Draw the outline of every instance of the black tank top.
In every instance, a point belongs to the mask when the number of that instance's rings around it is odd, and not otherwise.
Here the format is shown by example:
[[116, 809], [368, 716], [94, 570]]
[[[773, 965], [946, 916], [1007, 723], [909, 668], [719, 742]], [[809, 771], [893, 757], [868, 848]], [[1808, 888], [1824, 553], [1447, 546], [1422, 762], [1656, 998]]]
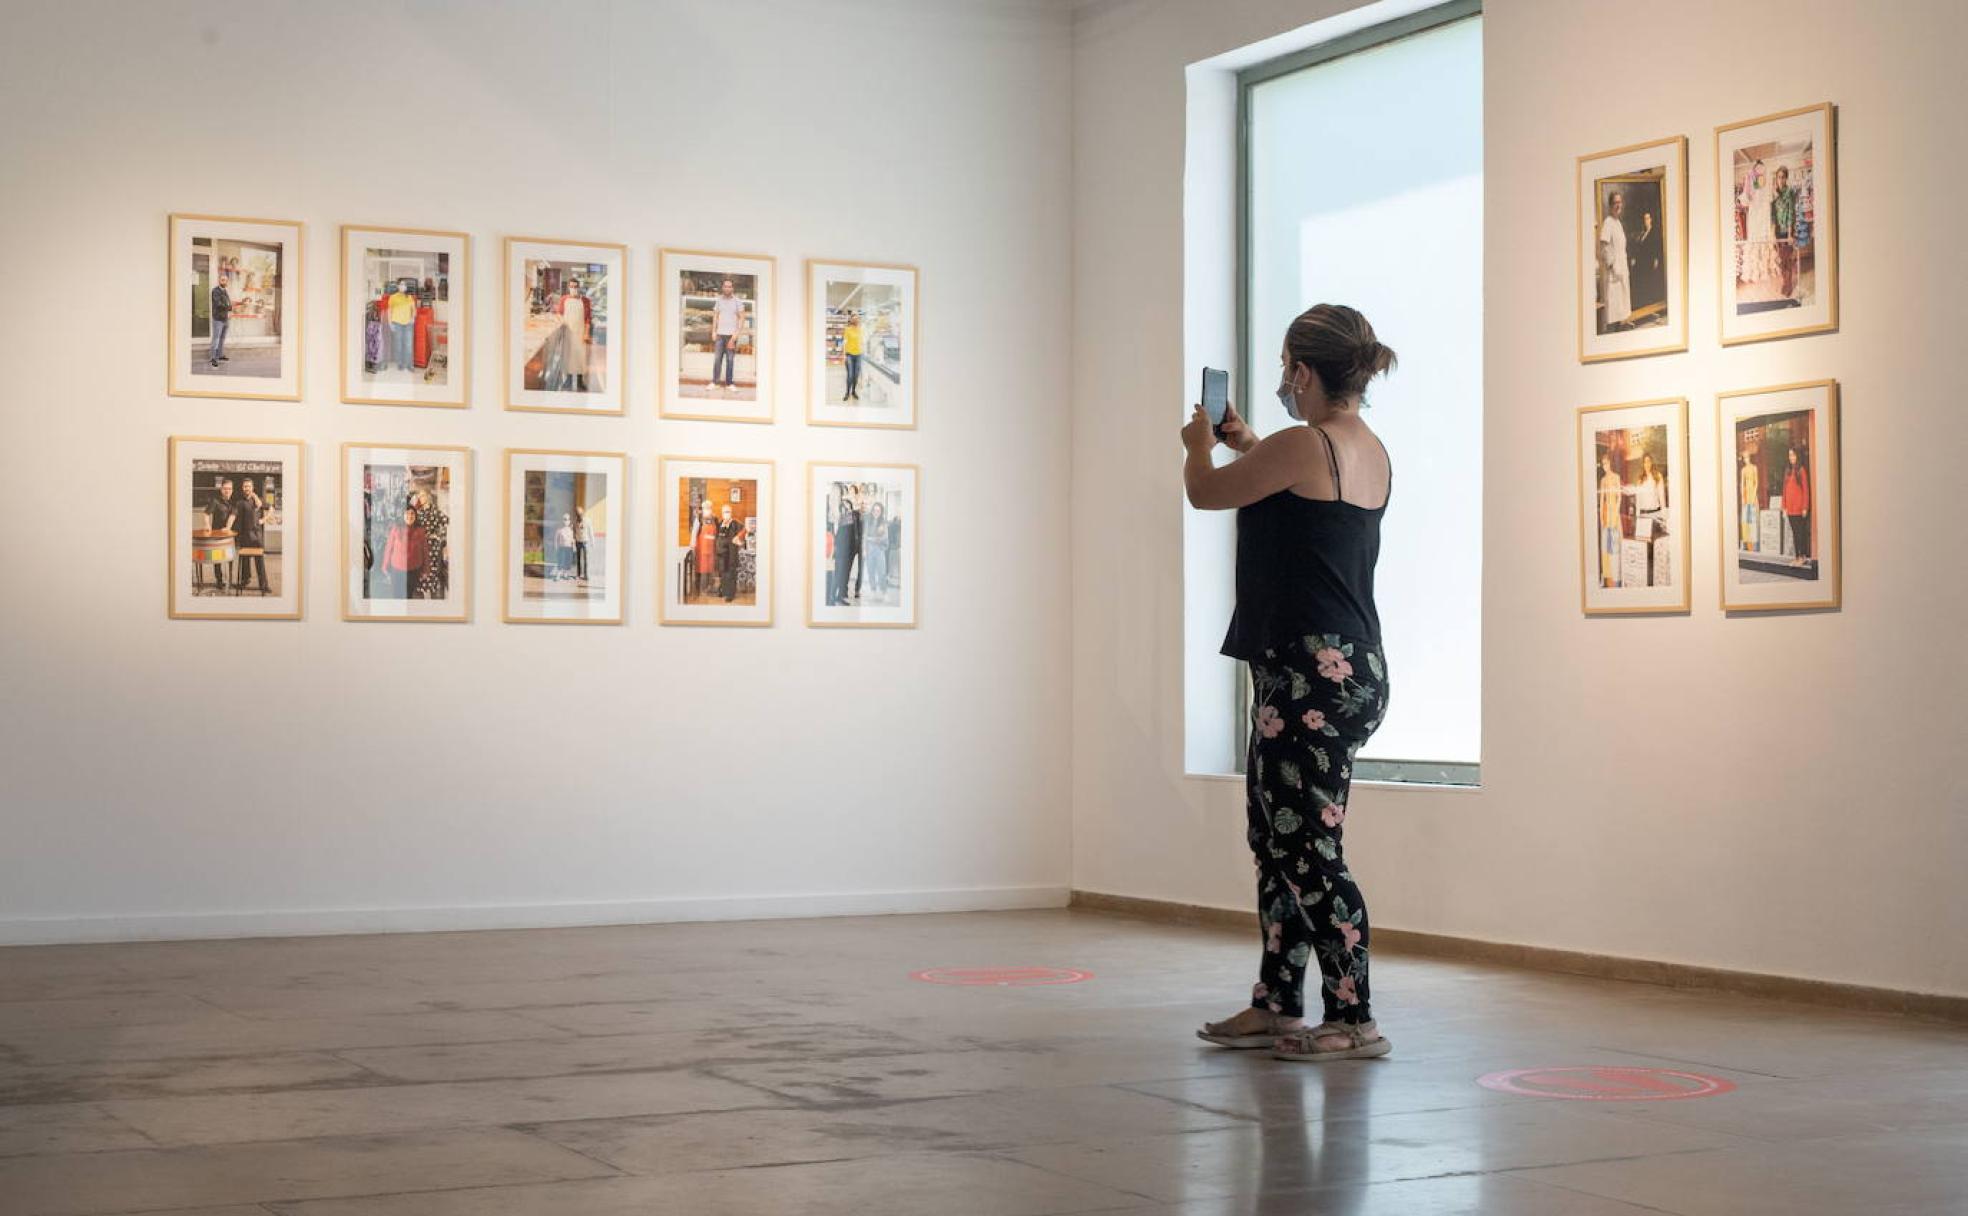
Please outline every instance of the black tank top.
[[[1380, 525], [1387, 503], [1369, 509], [1342, 501], [1306, 499], [1287, 488], [1240, 509], [1237, 516], [1236, 603], [1221, 654], [1250, 661], [1307, 634], [1334, 633], [1375, 643], [1380, 642], [1380, 625], [1374, 595], [1374, 575], [1380, 544]], [[1338, 463], [1329, 435], [1314, 427], [1326, 443], [1337, 491], [1340, 487]]]

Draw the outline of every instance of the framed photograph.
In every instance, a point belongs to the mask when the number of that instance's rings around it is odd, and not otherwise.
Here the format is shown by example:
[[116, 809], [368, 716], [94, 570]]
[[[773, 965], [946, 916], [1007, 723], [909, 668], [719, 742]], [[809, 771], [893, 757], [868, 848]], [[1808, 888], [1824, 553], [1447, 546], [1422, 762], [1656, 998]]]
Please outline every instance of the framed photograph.
[[1727, 345], [1830, 331], [1838, 327], [1835, 108], [1827, 103], [1718, 127], [1715, 134], [1719, 224], [1720, 340]]
[[620, 415], [625, 412], [625, 358], [616, 334], [623, 331], [628, 293], [625, 245], [508, 237], [505, 244], [505, 385], [508, 410]]
[[1721, 604], [1729, 612], [1837, 608], [1840, 602], [1840, 510], [1838, 432], [1839, 391], [1836, 381], [1828, 380], [1719, 394], [1721, 561]]
[[1579, 157], [1577, 163], [1579, 334], [1579, 360], [1589, 362], [1683, 351], [1687, 350], [1687, 140], [1676, 137]]
[[169, 617], [176, 619], [300, 619], [302, 613], [305, 465], [303, 444], [293, 440], [243, 440], [173, 436], [169, 441]]
[[904, 464], [813, 464], [808, 465], [807, 610], [810, 627], [915, 627], [919, 586], [919, 468]]
[[909, 429], [916, 427], [916, 382], [919, 354], [916, 269], [908, 266], [809, 260], [806, 265], [808, 282], [807, 337], [807, 416], [809, 424]]
[[174, 214], [169, 219], [168, 391], [170, 395], [298, 401], [301, 397], [302, 273], [303, 224], [291, 221]]
[[771, 461], [703, 458], [665, 458], [660, 462], [659, 551], [659, 619], [663, 624], [686, 625], [769, 626], [773, 621], [774, 466]]
[[466, 233], [344, 225], [341, 230], [342, 254], [341, 307], [341, 398], [347, 403], [465, 408], [469, 403], [470, 337], [470, 237]]
[[765, 256], [664, 249], [660, 253], [660, 415], [669, 418], [770, 423], [774, 417], [773, 383], [775, 259]]
[[624, 534], [627, 520], [627, 459], [622, 453], [507, 449], [505, 454], [503, 615], [508, 624], [533, 622], [621, 624], [625, 572]]
[[340, 488], [342, 495], [341, 592], [344, 621], [462, 622], [469, 621], [472, 580], [472, 457], [468, 447], [343, 444]]
[[1689, 608], [1689, 490], [1687, 404], [1684, 398], [1587, 407], [1577, 411], [1576, 457], [1580, 507], [1581, 607], [1586, 615], [1687, 612]]

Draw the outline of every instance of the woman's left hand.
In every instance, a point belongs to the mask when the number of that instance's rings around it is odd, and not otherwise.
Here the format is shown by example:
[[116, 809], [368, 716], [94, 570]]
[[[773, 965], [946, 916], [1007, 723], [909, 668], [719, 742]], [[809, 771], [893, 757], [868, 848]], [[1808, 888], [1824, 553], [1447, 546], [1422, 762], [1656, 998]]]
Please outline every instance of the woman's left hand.
[[1181, 436], [1185, 448], [1193, 452], [1199, 450], [1207, 451], [1215, 445], [1216, 439], [1212, 426], [1202, 405], [1196, 405], [1191, 418], [1182, 429]]

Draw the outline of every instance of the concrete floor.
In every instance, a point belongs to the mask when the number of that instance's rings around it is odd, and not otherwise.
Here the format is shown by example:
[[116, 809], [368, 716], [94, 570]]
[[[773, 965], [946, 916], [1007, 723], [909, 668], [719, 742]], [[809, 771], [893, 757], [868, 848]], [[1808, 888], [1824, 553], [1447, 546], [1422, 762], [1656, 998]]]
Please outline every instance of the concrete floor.
[[[946, 1216], [1498, 1213], [1543, 1216], [1968, 1213], [1968, 1029], [1649, 987], [1391, 956], [1377, 959], [1373, 990], [1395, 1054], [1383, 1060], [1305, 1067], [1201, 1045], [1191, 1028], [1242, 1005], [1258, 944], [1218, 930], [1164, 927], [1080, 911], [0, 949], [0, 1213], [176, 1212], [179, 1216], [756, 1216], [773, 1213]], [[1490, 1092], [1474, 1080], [1496, 1069], [1563, 1064], [1651, 1065], [1723, 1076], [1738, 1087], [1716, 1097], [1643, 1103], [1563, 1101]], [[1083, 984], [1017, 988], [940, 987], [909, 978], [923, 967], [1024, 965], [1085, 968]]]

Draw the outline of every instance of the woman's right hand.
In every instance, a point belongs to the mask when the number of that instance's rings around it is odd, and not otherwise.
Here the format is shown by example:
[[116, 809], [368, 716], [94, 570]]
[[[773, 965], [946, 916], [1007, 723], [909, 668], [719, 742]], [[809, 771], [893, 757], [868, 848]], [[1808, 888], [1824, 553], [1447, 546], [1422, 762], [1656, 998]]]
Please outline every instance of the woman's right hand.
[[1235, 409], [1233, 404], [1226, 403], [1224, 419], [1220, 427], [1222, 443], [1242, 455], [1257, 446], [1258, 438], [1245, 423]]

